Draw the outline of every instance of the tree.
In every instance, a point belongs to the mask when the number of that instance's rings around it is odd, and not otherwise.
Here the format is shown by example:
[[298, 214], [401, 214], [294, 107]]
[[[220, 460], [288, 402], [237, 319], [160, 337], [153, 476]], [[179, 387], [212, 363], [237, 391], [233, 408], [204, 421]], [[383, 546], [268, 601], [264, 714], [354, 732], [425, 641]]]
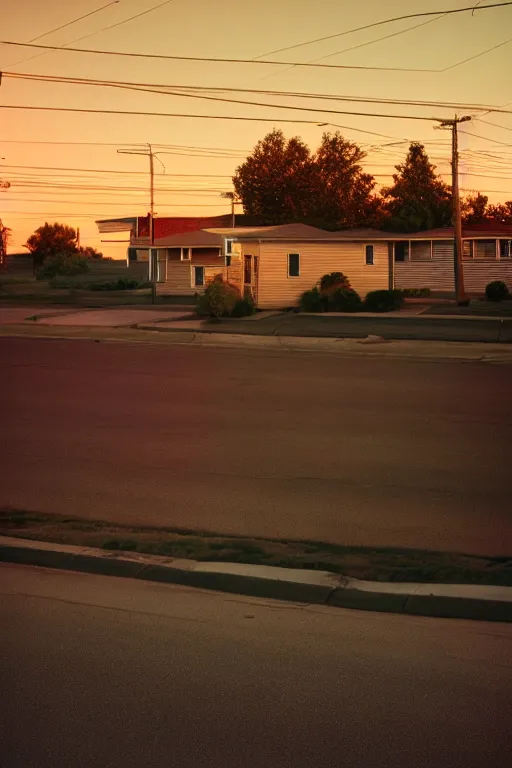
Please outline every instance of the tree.
[[314, 186], [310, 200], [310, 215], [323, 221], [328, 228], [349, 228], [367, 225], [377, 214], [379, 207], [379, 200], [371, 194], [376, 182], [371, 174], [364, 173], [360, 164], [366, 155], [358, 145], [346, 139], [337, 131], [333, 134], [327, 132], [323, 134], [321, 145], [314, 157]]
[[43, 226], [39, 227], [28, 239], [25, 247], [29, 249], [33, 256], [34, 271], [39, 269], [47, 257], [53, 258], [58, 255], [64, 255], [71, 256], [78, 253], [76, 238], [77, 238], [76, 231], [71, 227], [58, 223], [50, 224], [46, 222]]
[[487, 211], [487, 218], [493, 221], [503, 223], [512, 224], [512, 199], [502, 204], [489, 205]]
[[281, 130], [274, 130], [259, 141], [250, 157], [236, 169], [233, 179], [234, 188], [243, 205], [245, 214], [259, 216], [264, 224], [279, 224], [299, 221], [307, 217], [311, 185], [312, 162], [309, 148], [297, 137], [286, 140]]
[[451, 220], [451, 190], [435, 172], [436, 165], [431, 164], [422, 143], [412, 142], [404, 163], [396, 166], [397, 173], [393, 175], [394, 184], [381, 192], [388, 210], [389, 218], [385, 227], [391, 231], [410, 232], [450, 225]]
[[461, 201], [461, 207], [462, 219], [465, 224], [475, 224], [483, 222], [487, 220], [487, 213], [488, 197], [480, 193], [476, 193], [475, 195], [469, 196]]

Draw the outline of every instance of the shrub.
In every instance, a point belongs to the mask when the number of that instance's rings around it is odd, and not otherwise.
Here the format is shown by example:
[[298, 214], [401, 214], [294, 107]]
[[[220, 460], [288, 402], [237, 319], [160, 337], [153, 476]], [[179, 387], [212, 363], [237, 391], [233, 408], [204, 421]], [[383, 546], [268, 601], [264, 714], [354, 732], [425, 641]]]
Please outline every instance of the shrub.
[[338, 289], [350, 289], [351, 287], [349, 280], [342, 272], [333, 272], [323, 276], [320, 280], [320, 290], [322, 294], [327, 295]]
[[42, 265], [36, 272], [36, 278], [39, 280], [49, 280], [59, 275], [71, 276], [86, 273], [90, 269], [86, 259], [74, 255], [64, 254], [59, 254], [52, 258], [45, 259]]
[[358, 293], [354, 290], [350, 288], [346, 289], [342, 288], [337, 288], [331, 295], [327, 297], [327, 307], [329, 311], [346, 312], [356, 312], [362, 310], [363, 303]]
[[255, 304], [251, 292], [246, 292], [245, 296], [239, 299], [236, 303], [231, 313], [231, 317], [243, 317], [253, 315], [256, 311]]
[[386, 312], [398, 309], [403, 304], [403, 299], [399, 291], [391, 290], [376, 290], [368, 293], [365, 299], [364, 304], [365, 309], [371, 312]]
[[300, 299], [300, 310], [303, 312], [324, 312], [324, 301], [319, 289], [316, 287], [303, 293]]
[[213, 317], [231, 316], [237, 303], [243, 300], [237, 287], [228, 282], [224, 282], [222, 276], [218, 275], [207, 287], [203, 295], [198, 297], [196, 308], [198, 314]]
[[507, 286], [503, 281], [498, 280], [489, 283], [486, 287], [485, 291], [487, 300], [489, 301], [498, 302], [510, 298], [510, 294], [509, 290]]

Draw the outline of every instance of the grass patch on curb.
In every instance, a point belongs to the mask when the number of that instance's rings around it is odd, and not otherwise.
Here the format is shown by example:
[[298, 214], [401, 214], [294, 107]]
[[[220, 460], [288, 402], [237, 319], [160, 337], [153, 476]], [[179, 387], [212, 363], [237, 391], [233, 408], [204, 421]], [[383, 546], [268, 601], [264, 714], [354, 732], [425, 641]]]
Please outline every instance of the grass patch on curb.
[[98, 520], [10, 509], [0, 509], [0, 534], [16, 537], [55, 543], [99, 548], [104, 550], [120, 552], [124, 551], [213, 562], [233, 562], [328, 571], [359, 579], [379, 581], [500, 585], [512, 587], [512, 557], [489, 557], [459, 553], [384, 547], [361, 547], [334, 545], [326, 542], [271, 539], [225, 535], [209, 532], [162, 527], [118, 525]]

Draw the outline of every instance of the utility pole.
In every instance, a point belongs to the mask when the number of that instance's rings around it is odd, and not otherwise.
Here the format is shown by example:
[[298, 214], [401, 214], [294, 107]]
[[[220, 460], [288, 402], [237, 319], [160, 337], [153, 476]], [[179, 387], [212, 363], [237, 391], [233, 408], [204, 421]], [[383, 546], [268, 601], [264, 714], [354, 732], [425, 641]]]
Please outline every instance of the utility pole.
[[152, 303], [156, 304], [156, 284], [158, 277], [157, 271], [158, 267], [157, 260], [153, 257], [154, 245], [154, 159], [158, 153], [154, 153], [152, 146], [149, 142], [146, 150], [130, 150], [118, 149], [117, 152], [121, 154], [148, 155], [149, 159], [150, 187], [149, 189], [150, 195], [149, 228], [149, 276], [151, 281], [152, 293]]
[[468, 301], [465, 291], [464, 282], [462, 230], [461, 209], [459, 187], [459, 163], [458, 140], [458, 123], [465, 122], [471, 120], [471, 116], [464, 116], [458, 119], [456, 115], [453, 120], [445, 120], [440, 123], [440, 128], [450, 128], [452, 133], [452, 219], [454, 234], [454, 275], [456, 302], [460, 305], [467, 303]]
[[236, 192], [225, 192], [221, 193], [221, 197], [231, 200], [231, 212], [232, 228], [235, 228], [236, 223], [235, 210], [235, 205], [241, 201], [237, 197]]

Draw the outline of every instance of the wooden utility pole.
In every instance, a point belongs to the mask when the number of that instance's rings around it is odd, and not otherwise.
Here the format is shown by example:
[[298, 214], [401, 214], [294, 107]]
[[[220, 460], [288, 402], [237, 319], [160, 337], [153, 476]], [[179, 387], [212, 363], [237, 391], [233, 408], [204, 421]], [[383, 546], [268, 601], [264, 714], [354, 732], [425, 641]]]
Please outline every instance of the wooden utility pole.
[[150, 190], [149, 233], [149, 256], [148, 261], [149, 271], [148, 269], [152, 290], [152, 303], [156, 304], [156, 284], [158, 277], [158, 260], [153, 258], [154, 244], [154, 159], [157, 153], [153, 153], [152, 145], [148, 143], [147, 150], [141, 149], [134, 150], [118, 149], [117, 152], [123, 154], [148, 155], [149, 159], [150, 183]]
[[458, 124], [472, 119], [470, 116], [465, 116], [458, 119], [456, 115], [453, 120], [442, 121], [440, 127], [450, 127], [452, 134], [452, 221], [454, 233], [454, 279], [456, 300], [457, 304], [465, 304], [468, 300], [465, 292], [464, 281], [461, 209], [459, 187], [459, 164], [458, 141]]
[[156, 282], [158, 278], [157, 271], [158, 268], [157, 259], [155, 259], [153, 254], [154, 250], [153, 245], [154, 247], [154, 157], [151, 144], [148, 144], [148, 148], [150, 169], [150, 212], [149, 231], [150, 243], [149, 254], [151, 281], [152, 293], [152, 303], [156, 305]]

